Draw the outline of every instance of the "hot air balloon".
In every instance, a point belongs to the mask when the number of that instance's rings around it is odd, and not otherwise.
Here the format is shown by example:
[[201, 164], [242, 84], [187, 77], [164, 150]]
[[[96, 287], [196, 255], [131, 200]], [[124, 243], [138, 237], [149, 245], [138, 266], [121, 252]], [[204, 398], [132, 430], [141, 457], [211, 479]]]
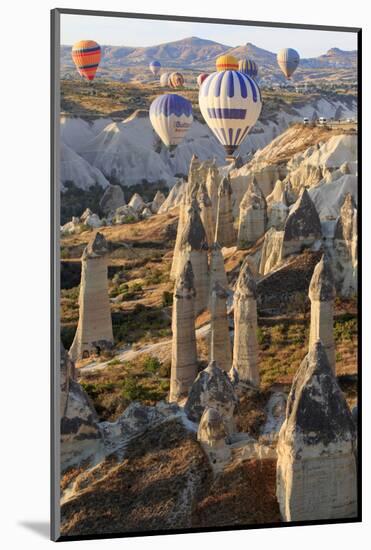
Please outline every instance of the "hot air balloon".
[[256, 122], [260, 114], [262, 105], [261, 94], [258, 86], [252, 78], [238, 71], [228, 71], [212, 73], [203, 83], [199, 92], [199, 106], [202, 114], [209, 127], [224, 147], [228, 155], [232, 155], [235, 150], [245, 138], [249, 130]]
[[279, 51], [277, 55], [277, 61], [280, 68], [287, 78], [289, 79], [299, 65], [300, 57], [297, 51], [291, 48], [287, 48]]
[[255, 79], [257, 77], [258, 73], [258, 68], [256, 64], [253, 60], [247, 58], [239, 61], [239, 71]]
[[154, 76], [156, 76], [159, 74], [161, 67], [161, 63], [158, 61], [157, 60], [150, 62], [149, 67], [149, 68]]
[[162, 87], [166, 87], [169, 86], [169, 79], [170, 73], [166, 72], [160, 76], [160, 84]]
[[91, 82], [94, 78], [101, 58], [101, 48], [98, 43], [92, 40], [82, 40], [75, 43], [72, 48], [72, 58], [80, 75]]
[[150, 106], [149, 115], [151, 123], [155, 131], [161, 139], [164, 144], [172, 150], [181, 142], [192, 124], [193, 119], [191, 102], [183, 97], [176, 94], [164, 94], [154, 100]]
[[179, 72], [174, 72], [170, 74], [169, 79], [169, 84], [171, 88], [182, 88], [184, 85], [184, 79], [183, 75]]
[[208, 73], [201, 73], [197, 78], [197, 83], [199, 87], [201, 86], [204, 81], [209, 75]]
[[238, 61], [234, 56], [230, 55], [223, 55], [219, 57], [218, 57], [216, 61], [216, 67], [217, 71], [234, 70], [238, 70]]

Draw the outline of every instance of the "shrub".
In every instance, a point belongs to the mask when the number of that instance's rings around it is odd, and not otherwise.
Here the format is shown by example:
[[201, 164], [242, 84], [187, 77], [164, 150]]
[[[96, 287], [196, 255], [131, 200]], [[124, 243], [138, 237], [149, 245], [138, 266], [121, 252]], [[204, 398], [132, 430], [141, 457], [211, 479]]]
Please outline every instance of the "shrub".
[[158, 371], [159, 370], [161, 366], [161, 362], [159, 361], [157, 357], [149, 356], [147, 356], [144, 360], [143, 365], [144, 369], [149, 372], [153, 373]]
[[162, 296], [162, 306], [165, 307], [172, 305], [173, 301], [173, 295], [171, 292], [167, 291], [163, 291]]

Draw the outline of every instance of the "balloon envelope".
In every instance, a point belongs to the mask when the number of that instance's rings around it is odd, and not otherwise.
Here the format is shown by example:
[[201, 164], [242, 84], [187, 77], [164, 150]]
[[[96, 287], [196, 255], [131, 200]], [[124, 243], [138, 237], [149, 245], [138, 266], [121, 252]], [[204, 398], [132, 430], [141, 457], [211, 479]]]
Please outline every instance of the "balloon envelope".
[[180, 143], [189, 129], [193, 121], [192, 106], [190, 102], [183, 97], [176, 94], [164, 94], [153, 101], [150, 107], [149, 114], [151, 123], [155, 131], [166, 146], [172, 148]]
[[152, 61], [149, 65], [149, 67], [152, 73], [153, 73], [156, 77], [158, 73], [159, 74], [161, 68], [161, 64], [160, 62], [155, 60], [156, 61]]
[[179, 72], [174, 72], [170, 74], [169, 79], [169, 83], [170, 87], [175, 88], [182, 88], [184, 85], [184, 79], [183, 75]]
[[170, 73], [166, 72], [160, 76], [160, 84], [162, 87], [166, 87], [169, 86], [169, 79]]
[[209, 75], [208, 73], [201, 73], [197, 78], [197, 83], [199, 87], [201, 86], [204, 81]]
[[258, 86], [252, 78], [238, 71], [224, 71], [212, 73], [201, 86], [199, 93], [199, 104], [201, 112], [207, 124], [219, 141], [224, 147], [228, 154], [232, 154], [245, 138], [249, 130], [256, 122], [260, 114], [262, 105], [261, 94]]
[[239, 71], [253, 78], [256, 78], [258, 74], [258, 68], [256, 64], [253, 60], [246, 58], [247, 59], [240, 60], [239, 63]]
[[217, 71], [232, 70], [238, 70], [238, 59], [231, 55], [223, 55], [219, 57], [218, 57], [216, 61], [216, 67]]
[[75, 43], [72, 48], [72, 58], [79, 73], [82, 77], [90, 81], [94, 79], [101, 57], [101, 48], [98, 43], [92, 40], [82, 40]]
[[297, 51], [291, 48], [287, 48], [279, 51], [277, 55], [277, 62], [281, 70], [289, 79], [299, 65], [300, 57]]

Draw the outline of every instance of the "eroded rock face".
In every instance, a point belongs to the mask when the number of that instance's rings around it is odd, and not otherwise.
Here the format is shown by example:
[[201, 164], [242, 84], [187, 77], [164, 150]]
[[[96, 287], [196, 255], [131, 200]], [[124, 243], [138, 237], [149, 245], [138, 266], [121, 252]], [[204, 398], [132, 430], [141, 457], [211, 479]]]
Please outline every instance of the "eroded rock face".
[[301, 252], [303, 248], [313, 245], [316, 240], [321, 239], [322, 235], [320, 220], [315, 207], [306, 189], [303, 188], [299, 197], [295, 204], [292, 208], [286, 221], [284, 229], [284, 233], [282, 253], [283, 257], [296, 253]]
[[200, 372], [192, 385], [188, 398], [185, 405], [185, 411], [189, 419], [198, 423], [206, 407], [216, 409], [222, 418], [228, 435], [234, 431], [233, 414], [237, 402], [237, 398], [232, 384], [226, 373], [220, 369], [216, 362], [212, 361], [207, 368]]
[[234, 296], [234, 336], [233, 359], [233, 366], [237, 371], [240, 381], [248, 383], [254, 386], [259, 386], [260, 380], [258, 365], [257, 319], [257, 288], [255, 279], [250, 269], [248, 262], [245, 262], [242, 267], [237, 281]]
[[195, 326], [195, 296], [194, 277], [191, 262], [187, 261], [182, 271], [179, 276], [175, 287], [174, 294], [172, 318], [172, 348], [171, 369], [170, 392], [169, 401], [179, 401], [188, 395], [188, 392], [196, 376], [197, 370], [197, 356]]
[[220, 368], [226, 372], [230, 371], [232, 363], [231, 344], [229, 332], [229, 325], [227, 313], [227, 301], [228, 293], [217, 281], [213, 287], [211, 293], [210, 305], [211, 323], [211, 331], [209, 357], [210, 362], [215, 361]]
[[217, 409], [207, 407], [203, 412], [198, 429], [197, 438], [203, 448], [208, 456], [211, 465], [215, 473], [223, 470], [224, 465], [228, 462], [231, 456], [231, 451], [226, 442], [227, 434], [223, 419]]
[[74, 379], [74, 365], [61, 344], [61, 422], [60, 426], [61, 434], [61, 446], [60, 450], [61, 468], [62, 472], [71, 466], [81, 464], [84, 460], [93, 463], [103, 456], [103, 443], [102, 434], [98, 424], [98, 418], [91, 402], [88, 396], [82, 388]]
[[151, 204], [151, 211], [154, 213], [158, 213], [159, 210], [161, 206], [162, 206], [166, 199], [165, 195], [160, 191], [158, 190], [156, 193], [154, 198]]
[[118, 185], [109, 185], [105, 191], [100, 201], [99, 205], [105, 216], [109, 217], [114, 215], [116, 209], [126, 204], [124, 194], [122, 188]]
[[334, 279], [329, 259], [327, 255], [323, 255], [320, 261], [315, 267], [309, 288], [309, 296], [311, 303], [311, 317], [309, 343], [309, 349], [320, 339], [326, 352], [331, 367], [334, 373], [336, 373], [335, 366], [335, 345], [333, 325], [333, 304], [335, 297], [335, 292]]
[[357, 484], [355, 454], [355, 429], [349, 408], [329, 364], [325, 350], [321, 342], [317, 341], [303, 361], [294, 379], [288, 401], [285, 421], [281, 429], [277, 449], [278, 456], [277, 471], [277, 496], [283, 521], [323, 520], [354, 517], [357, 512]]
[[212, 203], [207, 191], [206, 185], [203, 181], [199, 187], [198, 197], [198, 201], [200, 208], [200, 216], [206, 233], [208, 246], [210, 246], [214, 242], [215, 226], [215, 222], [213, 216]]
[[284, 232], [276, 230], [273, 226], [266, 232], [263, 244], [259, 268], [259, 272], [263, 275], [270, 273], [275, 267], [279, 265], [282, 259], [282, 247], [284, 235]]
[[138, 193], [134, 193], [130, 200], [129, 205], [135, 212], [139, 213], [145, 206], [145, 204], [142, 198]]
[[267, 204], [263, 194], [255, 179], [251, 182], [250, 182], [246, 192], [240, 204], [239, 227], [237, 244], [238, 248], [247, 248], [256, 242], [265, 232], [267, 221]]
[[105, 237], [98, 231], [92, 238], [83, 252], [79, 302], [79, 320], [75, 336], [70, 351], [71, 358], [75, 361], [87, 357], [93, 353], [99, 353], [104, 349], [110, 349], [113, 344], [113, 337], [111, 313], [108, 291], [107, 264], [107, 258], [109, 247]]
[[215, 240], [217, 240], [222, 247], [230, 247], [236, 245], [236, 236], [233, 223], [232, 204], [232, 190], [229, 178], [224, 176], [219, 186], [218, 193], [218, 200], [217, 217], [215, 235]]
[[221, 247], [218, 242], [214, 242], [210, 249], [210, 289], [212, 289], [215, 283], [218, 282], [226, 289], [228, 288], [228, 282], [226, 273], [224, 265], [224, 258], [221, 249]]
[[208, 172], [206, 178], [206, 186], [212, 205], [213, 216], [214, 224], [216, 223], [217, 214], [218, 196], [218, 191], [221, 179], [215, 161], [209, 167]]
[[349, 192], [345, 197], [335, 229], [334, 238], [334, 253], [335, 275], [337, 284], [342, 295], [349, 296], [356, 294], [357, 292], [358, 246], [357, 215], [357, 210], [352, 196]]

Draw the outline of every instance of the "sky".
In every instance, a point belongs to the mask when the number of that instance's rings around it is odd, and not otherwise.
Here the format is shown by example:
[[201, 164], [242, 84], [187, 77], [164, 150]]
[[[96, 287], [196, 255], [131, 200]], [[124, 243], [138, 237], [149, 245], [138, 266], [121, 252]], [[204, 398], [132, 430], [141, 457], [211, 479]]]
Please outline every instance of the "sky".
[[128, 46], [136, 47], [141, 46], [150, 46], [178, 40], [192, 36], [215, 41], [233, 47], [245, 44], [250, 42], [261, 48], [274, 52], [285, 47], [292, 47], [298, 50], [302, 58], [315, 57], [324, 53], [332, 47], [337, 47], [344, 50], [357, 50], [357, 40], [356, 33], [347, 32], [255, 27], [234, 25], [186, 22], [130, 19], [121, 18], [73, 15], [61, 14], [61, 44], [70, 45], [79, 40], [86, 39], [92, 39], [103, 45]]

